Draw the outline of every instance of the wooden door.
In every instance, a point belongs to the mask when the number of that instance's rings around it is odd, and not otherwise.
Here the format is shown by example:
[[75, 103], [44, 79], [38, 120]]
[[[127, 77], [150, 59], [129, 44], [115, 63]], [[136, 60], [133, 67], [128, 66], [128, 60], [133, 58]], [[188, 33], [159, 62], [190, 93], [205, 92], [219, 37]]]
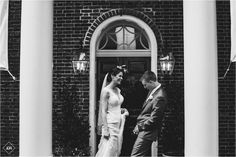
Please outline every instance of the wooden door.
[[[132, 57], [118, 57], [114, 58], [108, 57], [104, 57], [106, 58], [97, 58], [97, 103], [98, 101], [100, 96], [101, 88], [103, 81], [104, 77], [109, 70], [118, 65], [123, 65], [123, 64], [127, 65], [128, 71], [119, 87], [121, 89], [121, 93], [124, 97], [124, 101], [122, 105], [122, 108], [126, 108], [129, 112], [130, 115], [127, 117], [124, 131], [123, 136], [123, 143], [121, 152], [121, 156], [130, 156], [132, 149], [134, 143], [137, 136], [133, 134], [133, 130], [135, 126], [137, 117], [141, 111], [141, 109], [142, 105], [146, 98], [147, 94], [147, 92], [143, 87], [140, 81], [139, 80], [142, 75], [146, 70], [150, 70], [151, 69], [150, 62], [150, 57], [136, 57], [138, 58]], [[99, 144], [100, 137], [98, 136], [97, 140], [97, 144]], [[98, 105], [96, 108], [98, 109]], [[97, 115], [98, 111], [96, 111]]]

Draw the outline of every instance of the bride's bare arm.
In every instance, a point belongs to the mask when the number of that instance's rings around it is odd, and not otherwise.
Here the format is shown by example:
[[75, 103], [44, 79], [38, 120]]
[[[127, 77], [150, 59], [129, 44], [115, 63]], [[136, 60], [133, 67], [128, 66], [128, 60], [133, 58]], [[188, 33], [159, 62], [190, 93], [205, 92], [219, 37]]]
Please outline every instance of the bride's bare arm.
[[101, 96], [100, 101], [102, 109], [101, 111], [103, 126], [105, 130], [104, 129], [105, 133], [104, 131], [104, 137], [109, 137], [109, 132], [107, 122], [107, 114], [108, 106], [109, 92], [105, 89], [103, 89], [101, 93]]

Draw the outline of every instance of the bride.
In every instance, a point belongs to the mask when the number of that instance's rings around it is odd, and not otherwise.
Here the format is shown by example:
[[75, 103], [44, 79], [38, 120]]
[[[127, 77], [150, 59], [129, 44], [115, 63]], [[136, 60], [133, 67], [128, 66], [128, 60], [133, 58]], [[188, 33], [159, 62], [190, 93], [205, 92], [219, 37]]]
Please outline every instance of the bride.
[[102, 136], [100, 142], [98, 146], [98, 151], [96, 155], [96, 157], [116, 157], [120, 155], [121, 147], [122, 145], [124, 124], [125, 122], [125, 117], [129, 114], [127, 110], [121, 108], [121, 104], [123, 103], [124, 99], [120, 92], [120, 89], [116, 86], [120, 84], [121, 84], [125, 70], [122, 66], [117, 66], [109, 73], [105, 76], [102, 87], [100, 98], [99, 110], [98, 123], [98, 130], [100, 129], [102, 133]]

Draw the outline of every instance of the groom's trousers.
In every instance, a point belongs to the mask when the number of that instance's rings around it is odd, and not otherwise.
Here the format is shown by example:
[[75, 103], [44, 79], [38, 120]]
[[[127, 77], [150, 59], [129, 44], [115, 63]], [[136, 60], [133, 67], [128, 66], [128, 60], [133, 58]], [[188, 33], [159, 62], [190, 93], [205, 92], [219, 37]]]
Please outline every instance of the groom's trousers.
[[151, 146], [153, 141], [141, 138], [138, 136], [133, 147], [132, 154], [131, 152], [131, 157], [134, 157], [139, 156], [137, 157], [144, 156], [151, 156]]

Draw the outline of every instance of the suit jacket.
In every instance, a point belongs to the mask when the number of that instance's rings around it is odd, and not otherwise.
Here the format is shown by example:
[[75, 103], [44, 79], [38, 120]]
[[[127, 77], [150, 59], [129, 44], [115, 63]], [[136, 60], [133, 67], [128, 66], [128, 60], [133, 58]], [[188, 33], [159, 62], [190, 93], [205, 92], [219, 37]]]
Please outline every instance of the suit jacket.
[[139, 132], [138, 136], [145, 139], [154, 141], [158, 139], [157, 138], [160, 132], [162, 120], [164, 115], [164, 111], [167, 103], [166, 94], [163, 88], [161, 87], [155, 91], [152, 95], [151, 98], [153, 99], [148, 99], [148, 100], [144, 102], [143, 106], [142, 111], [138, 117], [137, 120], [137, 124], [139, 131]]

